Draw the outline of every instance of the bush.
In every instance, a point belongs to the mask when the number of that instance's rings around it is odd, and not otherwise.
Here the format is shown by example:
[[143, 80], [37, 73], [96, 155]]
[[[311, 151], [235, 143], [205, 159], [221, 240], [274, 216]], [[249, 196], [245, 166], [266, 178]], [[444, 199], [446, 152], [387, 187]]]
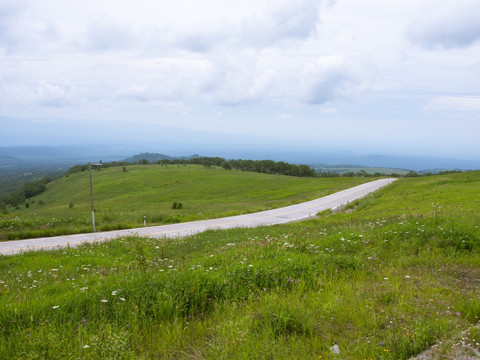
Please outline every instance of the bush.
[[181, 209], [183, 208], [183, 204], [180, 202], [174, 202], [172, 205], [172, 209]]

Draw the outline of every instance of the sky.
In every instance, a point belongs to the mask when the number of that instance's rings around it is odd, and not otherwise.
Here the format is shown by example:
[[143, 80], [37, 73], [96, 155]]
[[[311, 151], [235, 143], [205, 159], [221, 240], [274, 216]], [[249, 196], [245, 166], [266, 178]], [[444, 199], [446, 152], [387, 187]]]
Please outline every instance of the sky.
[[425, 155], [477, 159], [480, 151], [480, 0], [248, 0], [238, 1], [214, 0], [82, 0], [1, 0], [0, 10], [0, 146], [55, 144], [107, 143], [144, 145], [146, 150], [166, 153], [194, 151], [213, 154], [229, 147], [280, 149], [284, 151], [323, 152], [346, 151], [381, 154]]

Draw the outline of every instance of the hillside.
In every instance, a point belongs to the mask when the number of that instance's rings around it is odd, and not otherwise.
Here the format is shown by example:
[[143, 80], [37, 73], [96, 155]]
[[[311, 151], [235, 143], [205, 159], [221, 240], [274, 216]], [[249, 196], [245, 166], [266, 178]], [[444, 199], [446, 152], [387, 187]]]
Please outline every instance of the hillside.
[[0, 357], [18, 359], [48, 358], [62, 359], [68, 356], [85, 359], [159, 359], [220, 359], [272, 358], [282, 359], [407, 359], [431, 348], [433, 353], [431, 359], [474, 359], [480, 348], [480, 200], [480, 172], [402, 179], [353, 205], [344, 213], [322, 213], [318, 219], [272, 227], [207, 232], [184, 239], [169, 240], [159, 239], [125, 238], [97, 245], [4, 257], [0, 265], [1, 292], [0, 303]]
[[[278, 207], [316, 198], [367, 181], [365, 178], [345, 178], [331, 179], [301, 178], [290, 176], [271, 175], [222, 169], [218, 167], [207, 168], [195, 165], [134, 165], [123, 167], [111, 167], [92, 171], [97, 231], [138, 227], [143, 225], [144, 217], [148, 225], [164, 224], [219, 217], [251, 212]], [[5, 239], [13, 239], [46, 236], [92, 231], [89, 178], [88, 171], [74, 173], [47, 184], [45, 192], [29, 200], [27, 208], [18, 209], [10, 208], [8, 214], [0, 218], [0, 235]], [[172, 209], [174, 202], [183, 204], [181, 209]]]

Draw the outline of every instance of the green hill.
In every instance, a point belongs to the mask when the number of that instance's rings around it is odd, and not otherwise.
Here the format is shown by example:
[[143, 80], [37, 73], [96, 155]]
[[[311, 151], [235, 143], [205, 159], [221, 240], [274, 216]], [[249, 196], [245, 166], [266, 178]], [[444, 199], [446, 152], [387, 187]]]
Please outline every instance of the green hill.
[[[427, 349], [432, 348], [431, 359], [476, 359], [480, 348], [480, 171], [402, 179], [355, 203], [344, 213], [323, 212], [317, 219], [278, 226], [211, 231], [183, 239], [123, 238], [96, 245], [2, 257], [0, 265], [0, 358], [11, 359], [108, 359], [399, 359], [409, 359]], [[215, 182], [217, 178], [245, 175], [198, 168], [132, 169], [128, 172], [143, 174], [135, 180], [162, 178], [163, 184], [174, 184], [179, 174], [195, 176], [197, 183]], [[261, 189], [261, 199], [273, 199], [293, 188], [311, 185], [285, 177], [281, 191], [270, 185], [277, 177], [251, 173], [236, 184], [249, 181], [252, 188], [240, 188], [230, 199], [246, 197], [252, 200]], [[77, 191], [86, 184], [83, 173], [77, 177], [62, 179], [45, 193], [54, 204], [52, 188], [63, 189], [58, 203], [65, 203], [67, 188]], [[119, 175], [112, 171], [94, 173], [96, 183], [106, 185]], [[142, 171], [152, 172], [152, 178]]]
[[[96, 166], [92, 172], [97, 231], [138, 227], [143, 225], [144, 217], [148, 225], [172, 223], [234, 215], [278, 207], [316, 198], [370, 180], [363, 178], [339, 178], [333, 179], [303, 178], [229, 170], [218, 167], [207, 168], [196, 165], [131, 165], [98, 169]], [[28, 208], [17, 209], [9, 208], [9, 214], [0, 218], [0, 234], [5, 240], [12, 239], [56, 235], [91, 231], [91, 213], [89, 180], [88, 171], [78, 171], [47, 184], [45, 192], [28, 200]], [[174, 202], [183, 204], [181, 209], [172, 209]]]

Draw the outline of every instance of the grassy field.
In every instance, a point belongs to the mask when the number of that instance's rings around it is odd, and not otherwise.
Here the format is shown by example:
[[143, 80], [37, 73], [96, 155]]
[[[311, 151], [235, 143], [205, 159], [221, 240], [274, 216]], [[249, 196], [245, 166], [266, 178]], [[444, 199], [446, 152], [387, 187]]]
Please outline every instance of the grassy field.
[[11, 359], [353, 359], [408, 359], [435, 344], [435, 359], [459, 359], [452, 349], [460, 349], [467, 359], [480, 349], [480, 172], [403, 179], [352, 205], [349, 212], [334, 214], [324, 211], [317, 219], [279, 226], [207, 232], [178, 240], [124, 238], [102, 244], [49, 252], [29, 253], [0, 258], [0, 358]]
[[[143, 225], [144, 217], [148, 225], [155, 225], [229, 216], [279, 207], [317, 198], [370, 180], [363, 178], [345, 178], [331, 179], [303, 178], [235, 171], [191, 165], [137, 165], [127, 166], [126, 173], [121, 166], [92, 171], [96, 216], [97, 231], [138, 227]], [[89, 178], [87, 171], [61, 178], [47, 185], [47, 191], [29, 200], [29, 208], [17, 209], [11, 208], [9, 214], [5, 216], [0, 215], [0, 236], [5, 240], [66, 234], [92, 231]], [[182, 202], [182, 209], [171, 209], [174, 202]]]

